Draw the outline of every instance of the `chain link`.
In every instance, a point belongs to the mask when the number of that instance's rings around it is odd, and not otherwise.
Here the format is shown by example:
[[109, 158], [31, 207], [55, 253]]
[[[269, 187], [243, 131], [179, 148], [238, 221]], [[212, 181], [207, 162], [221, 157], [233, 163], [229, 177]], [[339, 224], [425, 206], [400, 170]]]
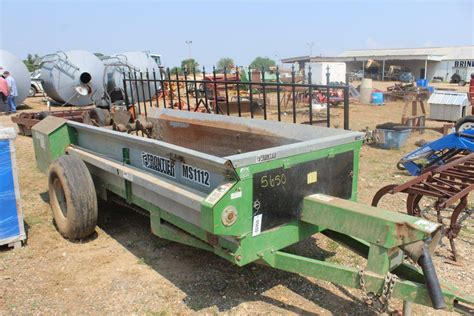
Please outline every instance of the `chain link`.
[[377, 294], [368, 291], [366, 287], [366, 283], [364, 278], [365, 272], [364, 270], [359, 270], [359, 283], [361, 288], [366, 296], [366, 303], [372, 307], [376, 312], [381, 313], [387, 313], [389, 305], [389, 301], [393, 293], [394, 287], [398, 277], [392, 273], [388, 272], [384, 279], [384, 282], [381, 294]]

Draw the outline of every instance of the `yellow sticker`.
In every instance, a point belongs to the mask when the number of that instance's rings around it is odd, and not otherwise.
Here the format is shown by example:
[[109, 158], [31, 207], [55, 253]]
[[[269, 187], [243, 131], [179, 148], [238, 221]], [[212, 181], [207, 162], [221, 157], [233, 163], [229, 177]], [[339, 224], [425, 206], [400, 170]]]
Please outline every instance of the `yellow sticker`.
[[317, 171], [313, 171], [315, 172], [311, 172], [307, 174], [307, 184], [311, 184], [317, 182]]

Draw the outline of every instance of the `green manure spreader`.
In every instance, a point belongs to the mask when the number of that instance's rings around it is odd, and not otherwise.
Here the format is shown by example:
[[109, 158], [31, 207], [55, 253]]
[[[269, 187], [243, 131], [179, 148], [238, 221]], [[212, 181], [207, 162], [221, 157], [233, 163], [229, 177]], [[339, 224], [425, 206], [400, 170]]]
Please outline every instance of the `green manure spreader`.
[[[474, 298], [464, 295], [452, 285], [438, 281], [431, 255], [442, 234], [441, 225], [426, 220], [357, 203], [357, 184], [362, 133], [352, 131], [181, 111], [157, 109], [148, 113], [147, 121], [151, 131], [148, 138], [65, 120], [50, 116], [33, 127], [33, 139], [38, 169], [48, 174], [50, 201], [58, 231], [67, 239], [82, 239], [93, 233], [97, 222], [97, 199], [118, 199], [132, 208], [149, 216], [152, 232], [160, 237], [212, 252], [238, 266], [258, 262], [279, 269], [363, 290], [382, 309], [386, 309], [390, 298], [402, 299], [408, 311], [411, 302], [439, 309], [465, 308], [464, 304], [473, 304]], [[316, 234], [321, 233], [368, 259], [364, 270], [284, 252], [284, 248]]]

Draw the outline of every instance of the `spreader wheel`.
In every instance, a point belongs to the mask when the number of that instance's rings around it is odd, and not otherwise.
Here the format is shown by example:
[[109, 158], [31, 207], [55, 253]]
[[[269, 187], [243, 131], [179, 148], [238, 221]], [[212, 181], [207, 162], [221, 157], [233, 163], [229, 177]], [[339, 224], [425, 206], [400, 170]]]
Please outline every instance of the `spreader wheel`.
[[93, 181], [87, 168], [83, 161], [73, 156], [63, 155], [51, 164], [48, 174], [49, 194], [50, 203], [53, 213], [54, 220], [57, 228], [63, 237], [73, 240], [82, 239], [92, 234], [95, 230], [98, 211], [96, 194]]

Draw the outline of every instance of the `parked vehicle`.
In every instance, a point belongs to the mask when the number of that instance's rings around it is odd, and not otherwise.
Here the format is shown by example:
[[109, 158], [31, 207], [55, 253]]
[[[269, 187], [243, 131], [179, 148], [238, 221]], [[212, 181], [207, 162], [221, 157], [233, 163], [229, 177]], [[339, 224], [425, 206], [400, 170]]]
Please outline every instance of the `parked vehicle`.
[[414, 81], [414, 77], [412, 73], [410, 72], [402, 72], [399, 77], [399, 81], [404, 82], [412, 82]]
[[358, 70], [356, 71], [352, 71], [349, 75], [349, 80], [352, 81], [361, 81], [364, 77], [364, 71], [362, 70]]
[[469, 76], [465, 75], [467, 74], [462, 74], [456, 73], [451, 76], [451, 78], [450, 83], [454, 83], [459, 85], [460, 86], [465, 86], [470, 80]]
[[35, 71], [31, 73], [31, 85], [29, 90], [28, 97], [33, 97], [38, 93], [44, 93], [43, 87], [42, 84], [43, 81], [40, 78], [41, 74], [40, 70], [35, 70]]

